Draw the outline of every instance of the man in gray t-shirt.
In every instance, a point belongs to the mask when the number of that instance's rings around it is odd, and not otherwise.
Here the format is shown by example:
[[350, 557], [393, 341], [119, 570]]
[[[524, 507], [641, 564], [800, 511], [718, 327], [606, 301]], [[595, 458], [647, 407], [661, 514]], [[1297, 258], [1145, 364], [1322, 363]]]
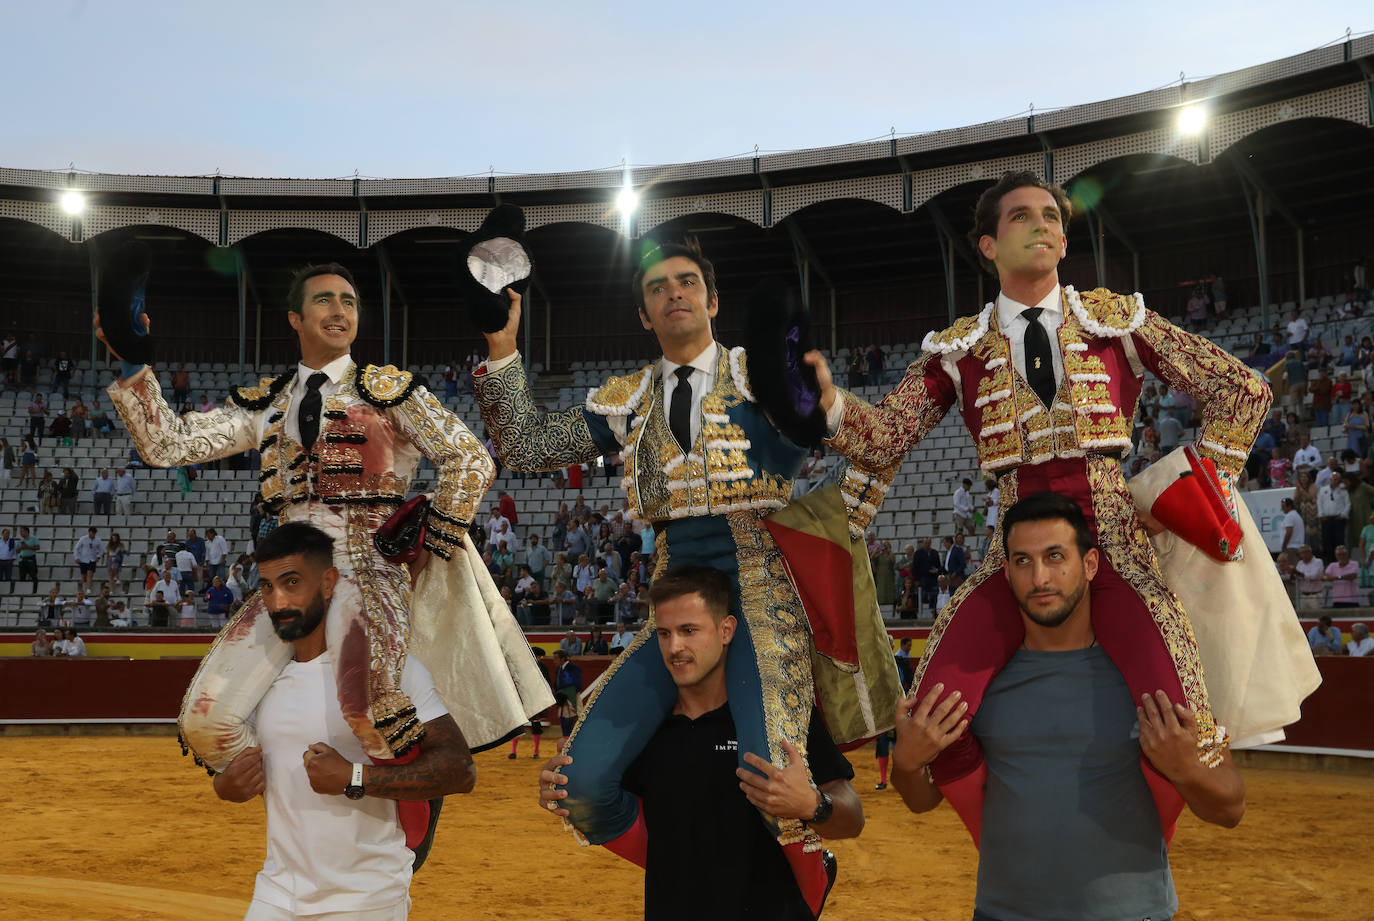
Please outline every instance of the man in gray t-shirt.
[[933, 809], [943, 797], [925, 767], [970, 727], [982, 748], [988, 775], [983, 796], [975, 921], [1169, 919], [1178, 908], [1160, 818], [1143, 772], [1141, 754], [1175, 788], [1199, 819], [1231, 828], [1244, 813], [1244, 783], [1226, 750], [1219, 765], [1210, 769], [1198, 760], [1196, 721], [1191, 712], [1161, 691], [1133, 702], [1124, 677], [1095, 640], [1089, 586], [1100, 564], [1087, 521], [1076, 502], [1055, 493], [1038, 493], [1018, 502], [1003, 517], [1004, 573], [1021, 611], [1026, 640], [990, 683], [972, 721], [957, 691], [940, 700], [944, 687], [938, 684], [921, 700], [911, 695], [898, 705], [892, 781], [913, 813]]

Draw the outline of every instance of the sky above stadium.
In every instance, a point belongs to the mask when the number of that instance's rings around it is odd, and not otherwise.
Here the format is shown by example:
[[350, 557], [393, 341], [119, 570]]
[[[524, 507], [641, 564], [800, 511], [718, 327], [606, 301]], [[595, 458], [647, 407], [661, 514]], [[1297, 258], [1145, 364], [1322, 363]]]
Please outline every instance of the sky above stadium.
[[124, 173], [298, 177], [420, 177], [575, 170], [702, 160], [846, 143], [943, 129], [1139, 92], [1296, 54], [1374, 28], [1369, 2], [1282, 2], [1022, 3], [838, 2], [649, 4], [643, 2], [485, 3], [397, 0], [387, 3], [238, 0], [234, 3], [51, 0], [7, 5], [0, 166]]

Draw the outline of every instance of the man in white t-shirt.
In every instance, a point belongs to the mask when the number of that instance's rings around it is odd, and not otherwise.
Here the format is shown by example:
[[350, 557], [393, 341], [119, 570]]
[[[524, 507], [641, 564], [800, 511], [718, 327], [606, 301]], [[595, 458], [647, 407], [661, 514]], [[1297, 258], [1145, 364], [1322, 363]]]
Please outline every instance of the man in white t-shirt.
[[1312, 471], [1318, 470], [1322, 465], [1320, 449], [1310, 443], [1310, 437], [1303, 433], [1300, 437], [1300, 448], [1294, 453], [1293, 463], [1295, 468], [1300, 469], [1305, 467]]
[[1309, 330], [1309, 325], [1306, 319], [1301, 316], [1299, 310], [1295, 309], [1291, 312], [1290, 319], [1287, 325], [1288, 341], [1288, 346], [1305, 346]]
[[207, 569], [207, 580], [212, 580], [217, 576], [222, 579], [227, 579], [226, 564], [226, 559], [229, 549], [225, 538], [217, 533], [216, 529], [212, 528], [206, 530], [205, 560]]
[[1283, 536], [1282, 538], [1281, 551], [1291, 551], [1301, 546], [1306, 542], [1305, 527], [1302, 517], [1296, 510], [1295, 505], [1292, 499], [1284, 498], [1280, 504], [1284, 513], [1281, 526]]
[[1354, 657], [1374, 657], [1374, 637], [1370, 637], [1369, 627], [1363, 623], [1356, 623], [1351, 626], [1352, 641], [1346, 645], [1347, 654]]
[[952, 501], [952, 515], [955, 532], [962, 531], [970, 535], [974, 534], [974, 506], [970, 491], [972, 484], [971, 479], [965, 477], [953, 494]]
[[1298, 610], [1316, 610], [1321, 608], [1325, 592], [1323, 578], [1325, 571], [1325, 565], [1322, 559], [1315, 556], [1308, 545], [1302, 544], [1299, 548], [1299, 558], [1294, 568], [1297, 574]]
[[428, 672], [414, 656], [406, 658], [400, 686], [413, 703], [425, 732], [413, 761], [369, 763], [339, 708], [334, 672], [327, 649], [324, 621], [339, 575], [333, 564], [333, 540], [304, 521], [282, 525], [258, 543], [259, 589], [277, 635], [294, 646], [294, 660], [286, 665], [257, 706], [250, 720], [260, 744], [239, 754], [213, 782], [219, 798], [242, 803], [263, 795], [267, 814], [267, 853], [245, 921], [285, 921], [320, 917], [395, 921], [407, 918], [412, 864], [427, 850], [429, 838], [414, 852], [408, 848], [396, 801], [425, 801], [472, 790], [476, 773], [463, 735], [439, 698]]
[[194, 554], [188, 549], [183, 547], [175, 552], [175, 564], [180, 577], [182, 591], [194, 591], [199, 567]]

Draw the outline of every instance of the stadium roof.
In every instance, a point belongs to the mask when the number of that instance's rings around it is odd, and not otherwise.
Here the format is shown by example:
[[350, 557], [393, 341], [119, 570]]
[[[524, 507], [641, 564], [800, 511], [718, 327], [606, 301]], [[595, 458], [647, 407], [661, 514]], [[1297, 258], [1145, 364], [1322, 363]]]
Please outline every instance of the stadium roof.
[[[1114, 286], [1151, 288], [1151, 270], [1168, 254], [1213, 247], [1231, 274], [1252, 233], [1251, 208], [1262, 204], [1274, 234], [1357, 226], [1374, 214], [1374, 34], [1193, 83], [1013, 119], [882, 141], [747, 158], [592, 172], [420, 179], [279, 179], [137, 176], [0, 169], [0, 297], [53, 307], [41, 320], [53, 330], [83, 326], [89, 302], [89, 265], [111, 241], [133, 234], [149, 240], [157, 256], [159, 294], [199, 308], [237, 303], [241, 266], [247, 303], [276, 305], [290, 267], [331, 257], [356, 268], [365, 300], [378, 301], [384, 275], [412, 323], [428, 331], [452, 306], [458, 244], [497, 200], [525, 207], [538, 271], [535, 300], [558, 308], [548, 330], [566, 349], [555, 364], [576, 354], [578, 333], [605, 347], [600, 320], [569, 327], [567, 317], [628, 308], [628, 239], [644, 234], [697, 233], [718, 266], [723, 294], [740, 295], [761, 275], [807, 268], [820, 322], [829, 320], [828, 293], [835, 290], [837, 339], [911, 339], [947, 318], [946, 271], [954, 275], [958, 313], [972, 307], [983, 292], [963, 235], [976, 196], [1006, 169], [1029, 169], [1067, 185], [1091, 220], [1074, 224], [1070, 244], [1076, 272], [1093, 271], [1093, 242], [1103, 244], [1102, 263]], [[633, 224], [626, 226], [613, 201], [627, 180], [642, 196]], [[1189, 106], [1203, 106], [1207, 123], [1198, 135], [1181, 132], [1177, 115]], [[63, 213], [56, 198], [71, 188], [87, 194], [87, 209], [78, 219]], [[457, 327], [441, 337], [454, 351], [472, 335]], [[405, 320], [397, 313], [389, 328], [394, 343]]]

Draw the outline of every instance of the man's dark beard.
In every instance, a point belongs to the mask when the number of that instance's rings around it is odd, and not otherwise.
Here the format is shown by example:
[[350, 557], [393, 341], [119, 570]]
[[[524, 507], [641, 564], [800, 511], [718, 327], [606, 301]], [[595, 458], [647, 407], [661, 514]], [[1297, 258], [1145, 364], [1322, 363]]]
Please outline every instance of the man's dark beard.
[[[316, 595], [304, 612], [298, 609], [287, 609], [276, 612], [269, 612], [274, 630], [280, 639], [288, 642], [301, 639], [313, 633], [322, 622], [327, 605], [322, 593], [318, 590]], [[283, 623], [283, 618], [294, 617], [291, 621]]]
[[1082, 598], [1088, 587], [1088, 582], [1085, 578], [1074, 590], [1064, 597], [1064, 602], [1061, 607], [1052, 609], [1044, 614], [1032, 613], [1019, 598], [1018, 603], [1025, 614], [1033, 621], [1040, 626], [1048, 628], [1054, 628], [1062, 625], [1073, 612]]

